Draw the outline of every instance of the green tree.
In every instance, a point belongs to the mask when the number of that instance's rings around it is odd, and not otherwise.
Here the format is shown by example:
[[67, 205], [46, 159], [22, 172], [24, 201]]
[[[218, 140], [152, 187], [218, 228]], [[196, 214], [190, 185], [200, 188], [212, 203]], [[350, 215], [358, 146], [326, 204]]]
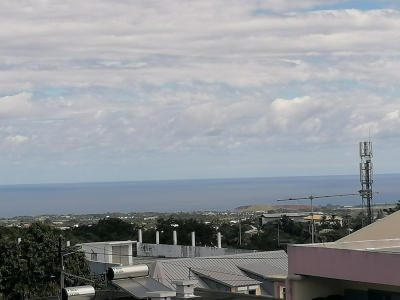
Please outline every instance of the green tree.
[[400, 210], [400, 201], [399, 199], [395, 207], [393, 208], [383, 209], [384, 212], [388, 215], [389, 215], [396, 212]]
[[[0, 242], [0, 292], [4, 294], [5, 299], [16, 300], [39, 297], [44, 297], [54, 295], [59, 291], [59, 280], [61, 272], [58, 244], [59, 231], [47, 225], [38, 222], [32, 224], [23, 236], [20, 243], [15, 239], [11, 239], [5, 236]], [[76, 253], [74, 247], [68, 247], [67, 249], [63, 249], [64, 253], [71, 253], [66, 260], [65, 264], [69, 273], [81, 276], [87, 276], [91, 273], [88, 264], [83, 253]], [[66, 285], [76, 285], [76, 280], [66, 282]]]
[[[156, 228], [160, 233], [160, 243], [165, 244], [172, 244], [173, 240], [173, 230], [177, 231], [178, 243], [181, 245], [191, 245], [191, 232], [195, 232], [197, 245], [205, 246], [206, 245], [211, 246], [216, 244], [216, 229], [210, 224], [205, 224], [194, 219], [176, 218], [171, 215], [168, 219], [160, 218], [157, 221]], [[151, 233], [155, 236], [155, 232], [151, 231]]]
[[132, 240], [136, 232], [137, 225], [126, 222], [118, 218], [104, 218], [96, 224], [90, 225], [85, 225], [78, 227], [72, 229], [66, 232], [67, 237], [73, 244], [85, 242], [117, 241]]

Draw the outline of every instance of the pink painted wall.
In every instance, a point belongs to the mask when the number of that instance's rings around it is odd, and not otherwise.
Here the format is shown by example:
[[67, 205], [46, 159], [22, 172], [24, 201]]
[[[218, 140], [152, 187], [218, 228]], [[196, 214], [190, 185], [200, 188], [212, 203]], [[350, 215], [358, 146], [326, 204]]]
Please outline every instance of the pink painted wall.
[[398, 276], [398, 270], [400, 270], [400, 254], [396, 254], [380, 252], [340, 249], [317, 247], [297, 246], [293, 245], [288, 247], [289, 269], [289, 276], [294, 274], [331, 278], [354, 281], [400, 286], [400, 276]]

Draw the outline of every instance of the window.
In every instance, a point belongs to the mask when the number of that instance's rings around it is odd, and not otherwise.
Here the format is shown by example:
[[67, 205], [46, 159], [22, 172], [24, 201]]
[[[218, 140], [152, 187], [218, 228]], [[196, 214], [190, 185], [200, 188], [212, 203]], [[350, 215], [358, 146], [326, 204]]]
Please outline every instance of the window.
[[279, 297], [285, 299], [286, 299], [286, 287], [282, 286], [280, 288], [280, 293]]

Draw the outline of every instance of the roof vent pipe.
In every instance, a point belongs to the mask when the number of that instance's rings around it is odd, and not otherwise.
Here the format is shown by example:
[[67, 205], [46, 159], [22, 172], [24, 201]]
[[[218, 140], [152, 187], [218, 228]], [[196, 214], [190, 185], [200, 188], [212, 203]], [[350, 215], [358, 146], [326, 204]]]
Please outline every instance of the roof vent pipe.
[[176, 285], [176, 297], [179, 298], [189, 298], [196, 297], [194, 294], [194, 285], [198, 283], [198, 280], [182, 280], [180, 281], [171, 281], [173, 282], [171, 283]]
[[149, 299], [154, 300], [171, 300], [171, 297], [175, 297], [176, 296], [176, 292], [172, 291], [154, 291], [152, 292], [148, 292], [146, 293], [149, 298]]
[[221, 234], [219, 231], [217, 234], [217, 247], [220, 248], [221, 248]]
[[191, 232], [191, 236], [192, 246], [195, 247], [195, 232], [193, 232], [195, 231]]
[[156, 231], [156, 244], [159, 244], [159, 231]]
[[138, 242], [141, 243], [142, 243], [142, 229], [138, 229]]
[[174, 229], [173, 234], [173, 245], [177, 245], [177, 233]]

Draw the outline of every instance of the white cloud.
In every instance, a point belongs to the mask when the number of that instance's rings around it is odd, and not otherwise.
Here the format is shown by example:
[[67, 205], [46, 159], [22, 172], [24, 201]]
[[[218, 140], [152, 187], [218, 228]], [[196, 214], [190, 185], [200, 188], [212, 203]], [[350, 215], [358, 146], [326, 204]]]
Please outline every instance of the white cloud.
[[314, 7], [339, 4], [347, 1], [307, 0], [194, 1], [172, 0], [167, 2], [151, 0], [141, 1], [41, 1], [26, 0], [22, 2], [2, 1], [0, 13], [0, 92], [0, 128], [1, 154], [12, 162], [39, 164], [45, 161], [75, 166], [108, 162], [124, 165], [134, 164], [138, 160], [154, 164], [164, 159], [171, 161], [182, 156], [192, 161], [209, 158], [209, 171], [220, 157], [232, 157], [233, 162], [243, 157], [256, 158], [268, 151], [268, 156], [284, 155], [293, 143], [305, 149], [315, 149], [315, 145], [340, 150], [368, 135], [390, 142], [400, 140], [400, 134], [396, 129], [399, 124], [400, 91], [398, 87], [400, 60], [400, 12], [393, 9], [371, 10], [366, 11], [351, 9], [320, 11]]
[[25, 136], [17, 135], [13, 136], [9, 136], [5, 139], [8, 141], [15, 144], [19, 144], [29, 140], [29, 137]]
[[0, 118], [4, 118], [23, 117], [31, 115], [34, 111], [34, 106], [31, 100], [32, 95], [24, 92], [17, 95], [7, 96], [0, 98]]
[[399, 111], [397, 110], [395, 111], [393, 111], [386, 114], [385, 120], [394, 120], [399, 119]]

